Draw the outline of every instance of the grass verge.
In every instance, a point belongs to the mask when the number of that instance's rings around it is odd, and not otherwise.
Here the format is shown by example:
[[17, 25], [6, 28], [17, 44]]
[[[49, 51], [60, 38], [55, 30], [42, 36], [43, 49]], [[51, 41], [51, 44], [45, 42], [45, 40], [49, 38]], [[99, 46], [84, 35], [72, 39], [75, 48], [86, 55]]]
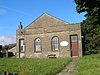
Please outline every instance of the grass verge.
[[41, 58], [22, 58], [24, 59], [18, 58], [0, 58], [0, 71], [15, 72], [19, 73], [17, 74], [20, 75], [54, 75], [61, 71], [71, 60], [70, 58], [59, 58], [53, 59], [43, 58], [39, 59]]
[[85, 56], [81, 58], [80, 59], [79, 63], [77, 67], [77, 71], [78, 70], [76, 75], [100, 75], [100, 54], [96, 54], [98, 55], [93, 55]]

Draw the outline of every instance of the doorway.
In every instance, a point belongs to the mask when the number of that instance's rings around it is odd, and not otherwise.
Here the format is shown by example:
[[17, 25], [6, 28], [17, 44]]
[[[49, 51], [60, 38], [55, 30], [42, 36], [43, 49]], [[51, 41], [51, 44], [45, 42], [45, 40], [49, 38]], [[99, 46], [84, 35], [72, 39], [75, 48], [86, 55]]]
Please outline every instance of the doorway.
[[71, 35], [70, 38], [70, 45], [71, 53], [71, 57], [75, 57], [78, 56], [78, 36], [76, 35]]

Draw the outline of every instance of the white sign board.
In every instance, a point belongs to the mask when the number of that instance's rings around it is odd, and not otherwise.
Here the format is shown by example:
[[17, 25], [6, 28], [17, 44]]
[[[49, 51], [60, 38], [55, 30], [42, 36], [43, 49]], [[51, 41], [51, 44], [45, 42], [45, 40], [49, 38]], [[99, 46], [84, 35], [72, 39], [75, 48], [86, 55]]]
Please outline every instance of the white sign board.
[[68, 44], [68, 42], [67, 41], [63, 41], [59, 44], [62, 46], [67, 46]]

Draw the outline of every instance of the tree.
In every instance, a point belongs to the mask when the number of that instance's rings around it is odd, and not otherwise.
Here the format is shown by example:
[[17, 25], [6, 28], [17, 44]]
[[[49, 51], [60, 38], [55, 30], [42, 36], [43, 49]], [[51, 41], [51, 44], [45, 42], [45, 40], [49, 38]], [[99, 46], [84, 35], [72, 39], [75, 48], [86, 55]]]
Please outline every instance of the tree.
[[85, 54], [87, 51], [88, 53], [91, 52], [96, 53], [94, 52], [99, 52], [100, 48], [100, 0], [75, 0], [76, 6], [77, 4], [76, 9], [78, 13], [80, 13], [85, 12], [86, 14], [85, 15], [86, 19], [84, 20], [82, 21], [84, 22], [81, 22], [82, 27], [82, 31], [84, 38], [85, 48], [85, 52], [84, 50]]

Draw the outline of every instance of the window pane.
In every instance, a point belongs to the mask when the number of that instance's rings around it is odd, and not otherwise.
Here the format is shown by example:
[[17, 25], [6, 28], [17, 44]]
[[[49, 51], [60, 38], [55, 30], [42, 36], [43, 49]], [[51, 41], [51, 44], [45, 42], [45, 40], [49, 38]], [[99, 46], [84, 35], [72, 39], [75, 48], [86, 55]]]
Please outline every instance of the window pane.
[[20, 52], [24, 52], [24, 40], [23, 39], [19, 41], [20, 48], [19, 49]]
[[21, 40], [21, 46], [25, 45], [24, 44], [24, 40]]
[[72, 43], [73, 42], [77, 42], [77, 36], [73, 35], [75, 36], [71, 36]]
[[38, 37], [35, 41], [35, 51], [41, 51], [41, 41]]
[[57, 42], [59, 42], [58, 37], [54, 37], [52, 40], [52, 49], [54, 50], [58, 50], [59, 43]]

